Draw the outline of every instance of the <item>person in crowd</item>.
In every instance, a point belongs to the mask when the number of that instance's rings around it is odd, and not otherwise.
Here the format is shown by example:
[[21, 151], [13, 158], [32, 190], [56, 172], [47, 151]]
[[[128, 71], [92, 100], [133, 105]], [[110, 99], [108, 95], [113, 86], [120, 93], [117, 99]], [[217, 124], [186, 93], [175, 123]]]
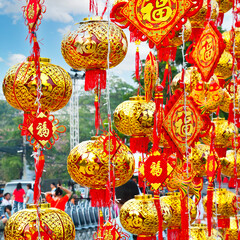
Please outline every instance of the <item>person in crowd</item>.
[[4, 230], [5, 225], [8, 219], [4, 216], [0, 216], [0, 230]]
[[0, 189], [0, 205], [2, 203], [3, 197], [3, 189]]
[[10, 199], [11, 197], [10, 193], [5, 193], [3, 197], [2, 204], [2, 206], [11, 205]]
[[[72, 194], [72, 191], [68, 190], [70, 189], [65, 188], [61, 185], [58, 185], [55, 192], [55, 198], [51, 197], [52, 193], [53, 192], [46, 192], [45, 195], [47, 202], [49, 202], [51, 205], [51, 207], [57, 208], [63, 211], [65, 210], [65, 206], [68, 201], [70, 198]], [[66, 194], [64, 197], [63, 194], [63, 190]]]
[[77, 203], [78, 199], [77, 201], [78, 196], [75, 194], [74, 193], [70, 201], [73, 205], [77, 205]]
[[7, 219], [9, 219], [12, 215], [12, 206], [10, 205], [6, 205], [4, 208], [4, 212]]
[[22, 187], [21, 183], [18, 183], [16, 188], [13, 193], [13, 201], [14, 199], [13, 208], [13, 212], [17, 212], [19, 210], [23, 209], [23, 204], [25, 196], [25, 192], [23, 188]]
[[26, 204], [32, 204], [33, 203], [33, 199], [34, 193], [32, 189], [31, 188], [31, 184], [27, 184], [27, 189], [26, 200]]
[[55, 197], [56, 185], [54, 182], [50, 184], [51, 192], [52, 197]]
[[[124, 203], [133, 198], [134, 198], [135, 195], [139, 195], [139, 190], [137, 184], [133, 180], [129, 180], [128, 182], [123, 185], [119, 187], [115, 188], [116, 198], [116, 202], [118, 206], [119, 210], [119, 212], [121, 208]], [[121, 227], [123, 232], [127, 233], [130, 237], [129, 240], [133, 240], [134, 238], [134, 236], [130, 233], [128, 232], [122, 227], [119, 216], [116, 219], [116, 223]]]

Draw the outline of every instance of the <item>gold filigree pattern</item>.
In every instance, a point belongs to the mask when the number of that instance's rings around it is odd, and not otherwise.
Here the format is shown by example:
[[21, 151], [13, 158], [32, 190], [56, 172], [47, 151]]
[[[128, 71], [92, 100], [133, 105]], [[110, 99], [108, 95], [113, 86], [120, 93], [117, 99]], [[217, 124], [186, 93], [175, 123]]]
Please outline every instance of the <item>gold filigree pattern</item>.
[[222, 234], [215, 229], [212, 229], [211, 236], [208, 236], [208, 232], [207, 227], [205, 224], [193, 224], [190, 228], [190, 233], [189, 240], [224, 240], [224, 237], [221, 235]]

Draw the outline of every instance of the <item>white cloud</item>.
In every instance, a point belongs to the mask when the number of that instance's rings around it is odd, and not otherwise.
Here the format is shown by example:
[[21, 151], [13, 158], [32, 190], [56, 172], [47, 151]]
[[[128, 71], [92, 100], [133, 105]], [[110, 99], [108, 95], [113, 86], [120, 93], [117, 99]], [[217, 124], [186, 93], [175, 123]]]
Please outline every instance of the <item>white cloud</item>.
[[12, 66], [20, 62], [22, 62], [26, 60], [26, 56], [25, 56], [22, 54], [10, 54], [7, 60], [7, 65]]
[[68, 34], [70, 32], [74, 29], [74, 26], [72, 25], [68, 25], [64, 28], [59, 28], [57, 31], [62, 35]]
[[3, 58], [0, 57], [0, 62], [3, 62], [4, 61]]

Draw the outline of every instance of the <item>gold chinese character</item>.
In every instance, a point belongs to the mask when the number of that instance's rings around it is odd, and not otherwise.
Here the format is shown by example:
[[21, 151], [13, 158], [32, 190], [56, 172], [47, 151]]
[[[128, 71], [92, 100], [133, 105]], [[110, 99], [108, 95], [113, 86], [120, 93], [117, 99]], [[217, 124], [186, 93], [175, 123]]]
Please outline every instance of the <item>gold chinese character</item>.
[[155, 176], [159, 177], [160, 176], [162, 172], [162, 168], [160, 166], [160, 161], [158, 161], [157, 164], [154, 162], [152, 164], [150, 168], [151, 168], [151, 173], [154, 177]]
[[33, 19], [34, 15], [34, 3], [30, 5], [28, 11], [28, 17], [29, 19]]
[[39, 135], [41, 137], [47, 137], [49, 136], [49, 132], [50, 132], [48, 128], [47, 127], [47, 123], [46, 121], [42, 124], [43, 123], [39, 123], [36, 129], [38, 130], [37, 135]]

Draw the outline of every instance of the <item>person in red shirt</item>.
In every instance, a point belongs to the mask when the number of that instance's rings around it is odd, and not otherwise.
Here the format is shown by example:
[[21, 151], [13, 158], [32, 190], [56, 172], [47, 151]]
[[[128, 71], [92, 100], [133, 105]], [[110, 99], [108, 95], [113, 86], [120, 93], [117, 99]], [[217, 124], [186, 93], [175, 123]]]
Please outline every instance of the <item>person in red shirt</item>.
[[[66, 204], [70, 198], [73, 192], [68, 189], [63, 187], [64, 186], [58, 185], [57, 184], [57, 189], [55, 191], [55, 197], [53, 198], [51, 197], [52, 193], [50, 192], [46, 192], [45, 195], [47, 202], [51, 204], [51, 207], [56, 208], [57, 208], [63, 211], [65, 210], [65, 206]], [[66, 193], [66, 194], [63, 198], [63, 191], [67, 192]]]
[[13, 193], [13, 197], [14, 201], [13, 206], [13, 212], [17, 212], [19, 210], [23, 209], [23, 205], [25, 194], [25, 192], [23, 188], [22, 187], [21, 183], [18, 183], [16, 188]]

